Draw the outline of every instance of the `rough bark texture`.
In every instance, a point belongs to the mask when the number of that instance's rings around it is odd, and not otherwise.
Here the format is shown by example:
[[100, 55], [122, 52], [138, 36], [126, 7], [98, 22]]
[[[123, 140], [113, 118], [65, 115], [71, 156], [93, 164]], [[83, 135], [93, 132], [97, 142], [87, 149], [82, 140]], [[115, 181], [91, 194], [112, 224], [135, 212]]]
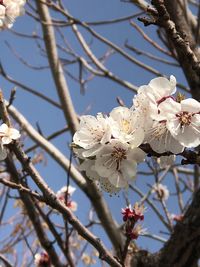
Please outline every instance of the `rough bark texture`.
[[[200, 60], [200, 54], [199, 49], [195, 41], [195, 39], [190, 26], [187, 21], [187, 19], [184, 15], [182, 10], [180, 4], [177, 3], [180, 1], [165, 0], [164, 2], [167, 10], [170, 16], [170, 19], [175, 23], [176, 29], [185, 41], [189, 43], [190, 48], [192, 49], [198, 60]], [[180, 48], [176, 46], [172, 46], [176, 52], [178, 56], [178, 60], [180, 64], [185, 75], [191, 90], [192, 96], [199, 101], [200, 101], [200, 75], [195, 71], [194, 66], [192, 66], [191, 62], [188, 57], [188, 54], [183, 52]], [[170, 41], [171, 37], [169, 35], [167, 30], [166, 31], [167, 36]]]

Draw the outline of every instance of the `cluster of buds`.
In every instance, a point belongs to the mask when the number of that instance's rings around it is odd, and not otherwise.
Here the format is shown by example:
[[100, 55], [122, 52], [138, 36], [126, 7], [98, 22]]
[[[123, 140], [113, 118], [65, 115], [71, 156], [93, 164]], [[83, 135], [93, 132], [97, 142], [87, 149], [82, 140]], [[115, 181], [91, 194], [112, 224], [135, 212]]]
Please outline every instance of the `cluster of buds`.
[[43, 252], [35, 254], [34, 261], [35, 266], [38, 267], [49, 267], [51, 266], [51, 262], [48, 254], [46, 253], [48, 252], [43, 251]]
[[[187, 99], [179, 93], [176, 97], [176, 78], [171, 75], [169, 80], [164, 77], [158, 77], [150, 81], [148, 85], [141, 85], [133, 99], [133, 105], [129, 108], [120, 106], [115, 108], [108, 114], [98, 113], [97, 116], [85, 115], [80, 117], [80, 124], [76, 132], [73, 137], [73, 148], [77, 157], [81, 159], [81, 163], [80, 170], [85, 171], [87, 177], [99, 183], [103, 190], [113, 193], [118, 191], [122, 188], [128, 188], [129, 183], [136, 178], [137, 169], [137, 165], [143, 162], [146, 156], [144, 145], [148, 145], [155, 152], [161, 156], [160, 161], [162, 168], [173, 164], [175, 159], [175, 155], [183, 152], [185, 148], [194, 148], [200, 145], [200, 102], [190, 98]], [[164, 153], [170, 154], [168, 156], [161, 155]]]
[[139, 221], [143, 221], [144, 219], [144, 213], [145, 209], [143, 205], [140, 205], [137, 203], [136, 202], [132, 209], [131, 205], [130, 205], [124, 209], [122, 209], [123, 220], [125, 223], [125, 233], [127, 237], [131, 240], [137, 239], [140, 236], [138, 235], [142, 235], [146, 232], [145, 231], [140, 224], [135, 224]]

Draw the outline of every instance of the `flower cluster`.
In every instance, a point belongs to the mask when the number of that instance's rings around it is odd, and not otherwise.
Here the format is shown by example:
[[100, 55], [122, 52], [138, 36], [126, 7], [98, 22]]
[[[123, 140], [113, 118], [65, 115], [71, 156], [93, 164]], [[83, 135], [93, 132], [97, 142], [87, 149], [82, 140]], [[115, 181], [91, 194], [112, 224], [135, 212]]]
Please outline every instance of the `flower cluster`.
[[20, 138], [20, 134], [18, 130], [8, 127], [5, 123], [0, 126], [0, 160], [3, 160], [7, 157], [7, 153], [5, 147], [3, 146], [9, 144], [14, 140], [16, 140]]
[[200, 103], [192, 98], [184, 99], [183, 95], [174, 96], [176, 89], [176, 80], [174, 76], [170, 76], [169, 80], [163, 77], [159, 77], [151, 80], [149, 84], [139, 87], [137, 95], [133, 98], [133, 105], [131, 108], [123, 107], [117, 107], [112, 110], [109, 115], [104, 115], [100, 113], [95, 116], [81, 116], [79, 128], [73, 138], [73, 145], [75, 154], [81, 159], [81, 164], [80, 169], [85, 172], [88, 177], [99, 182], [103, 189], [110, 192], [115, 192], [122, 188], [127, 187], [129, 182], [135, 178], [136, 174], [137, 164], [144, 160], [145, 154], [142, 149], [142, 144], [149, 144], [153, 151], [161, 155], [166, 152], [173, 154], [168, 158], [162, 158], [160, 161], [163, 167], [172, 164], [175, 158], [174, 155], [183, 152], [184, 148], [192, 148], [200, 145]]
[[68, 187], [66, 186], [62, 187], [57, 193], [56, 195], [59, 200], [61, 201], [69, 208], [73, 211], [76, 211], [77, 209], [77, 204], [76, 202], [71, 200], [71, 197], [74, 192], [76, 189], [76, 188], [69, 185]]
[[49, 267], [51, 266], [51, 262], [48, 254], [44, 251], [43, 252], [35, 254], [34, 259], [34, 263], [36, 267]]
[[137, 163], [141, 162], [145, 159], [145, 154], [138, 146], [144, 141], [144, 131], [139, 119], [138, 114], [135, 110], [124, 107], [118, 107], [113, 109], [109, 116], [103, 116], [103, 114], [98, 114], [97, 117], [89, 116], [82, 116], [80, 120], [80, 125], [78, 130], [73, 137], [73, 143], [77, 146], [74, 150], [78, 157], [84, 160], [81, 166], [81, 170], [84, 170], [89, 178], [98, 180], [104, 189], [110, 192], [114, 192], [121, 188], [128, 186], [128, 181], [135, 178], [137, 166]]
[[142, 229], [142, 228], [141, 224], [135, 224], [139, 221], [143, 221], [144, 219], [144, 213], [145, 209], [143, 205], [140, 205], [137, 203], [136, 202], [132, 209], [131, 205], [130, 205], [124, 209], [122, 209], [123, 220], [125, 223], [125, 233], [127, 237], [131, 240], [137, 239], [139, 235], [143, 235], [145, 233], [145, 229]]
[[2, 29], [11, 28], [16, 18], [24, 13], [24, 8], [23, 8], [26, 2], [26, 0], [0, 0], [0, 29]]

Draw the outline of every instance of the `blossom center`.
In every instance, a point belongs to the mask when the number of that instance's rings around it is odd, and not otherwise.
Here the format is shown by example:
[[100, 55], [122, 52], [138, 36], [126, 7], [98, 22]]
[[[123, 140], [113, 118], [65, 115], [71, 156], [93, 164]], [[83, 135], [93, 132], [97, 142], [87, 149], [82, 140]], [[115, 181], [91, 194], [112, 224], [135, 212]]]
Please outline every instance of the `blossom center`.
[[94, 140], [95, 139], [97, 141], [101, 141], [102, 137], [103, 136], [105, 132], [98, 127], [96, 128], [94, 128], [90, 130], [90, 132]]
[[117, 165], [117, 170], [120, 166], [121, 161], [127, 158], [126, 154], [126, 150], [122, 148], [116, 147], [115, 145], [113, 152], [111, 153], [111, 157], [116, 161]]
[[130, 128], [130, 122], [128, 120], [124, 119], [122, 121], [122, 126], [123, 132], [128, 133]]
[[192, 114], [188, 112], [184, 112], [186, 111], [182, 112], [176, 115], [179, 119], [181, 126], [181, 127], [190, 125], [192, 117]]

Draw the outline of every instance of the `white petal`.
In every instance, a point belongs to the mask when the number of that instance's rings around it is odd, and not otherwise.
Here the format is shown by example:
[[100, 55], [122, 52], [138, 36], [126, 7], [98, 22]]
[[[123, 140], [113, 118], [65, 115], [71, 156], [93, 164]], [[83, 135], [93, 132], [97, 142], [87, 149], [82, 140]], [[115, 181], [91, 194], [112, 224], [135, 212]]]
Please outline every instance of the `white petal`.
[[182, 131], [181, 128], [177, 136], [174, 136], [180, 143], [182, 145], [189, 148], [195, 147], [199, 145], [200, 145], [200, 133], [194, 130], [193, 127], [187, 126], [186, 125]]
[[[150, 81], [149, 86], [152, 87], [153, 91], [154, 95], [155, 93], [156, 98], [160, 98], [159, 97], [161, 98], [165, 96], [169, 96], [173, 94], [175, 92], [176, 80], [174, 76], [170, 76], [170, 82], [167, 78], [163, 77], [159, 77], [154, 79]], [[160, 99], [156, 99], [158, 100]]]
[[2, 143], [5, 144], [3, 145], [8, 144], [12, 142], [12, 140], [9, 136], [5, 136], [3, 137], [2, 138]]
[[126, 180], [132, 179], [135, 178], [137, 170], [137, 165], [136, 161], [124, 160], [126, 161], [123, 161], [121, 165], [121, 170], [124, 178], [125, 176]]
[[140, 163], [138, 162], [143, 162], [145, 158], [146, 154], [142, 149], [138, 148], [133, 148], [135, 149], [131, 149], [128, 154], [127, 158], [128, 160], [132, 160], [137, 162]]
[[194, 113], [196, 113], [200, 112], [200, 104], [197, 100], [190, 98], [186, 99], [181, 101], [181, 107], [182, 111], [186, 111]]
[[99, 144], [94, 145], [92, 148], [91, 148], [82, 152], [82, 156], [85, 157], [92, 157], [98, 154], [99, 152], [103, 147], [103, 145]]
[[170, 117], [168, 116], [173, 116], [177, 113], [181, 112], [181, 104], [177, 102], [171, 98], [169, 98], [167, 99], [160, 104], [159, 105], [158, 107], [160, 111], [161, 115], [165, 115], [168, 119]]
[[9, 128], [9, 132], [8, 130], [10, 138], [14, 140], [16, 140], [20, 138], [20, 134], [19, 131], [13, 128]]
[[4, 122], [0, 127], [0, 133], [7, 133], [8, 129], [8, 127]]
[[116, 171], [117, 167], [117, 165], [116, 161], [113, 160], [111, 154], [107, 154], [109, 155], [102, 155], [98, 157], [97, 158], [95, 162], [95, 169], [98, 174], [103, 177], [109, 177], [112, 173]]
[[126, 180], [120, 172], [117, 171], [115, 172], [111, 175], [108, 178], [111, 184], [112, 184], [116, 187], [119, 188], [123, 188], [127, 186], [128, 184]]

